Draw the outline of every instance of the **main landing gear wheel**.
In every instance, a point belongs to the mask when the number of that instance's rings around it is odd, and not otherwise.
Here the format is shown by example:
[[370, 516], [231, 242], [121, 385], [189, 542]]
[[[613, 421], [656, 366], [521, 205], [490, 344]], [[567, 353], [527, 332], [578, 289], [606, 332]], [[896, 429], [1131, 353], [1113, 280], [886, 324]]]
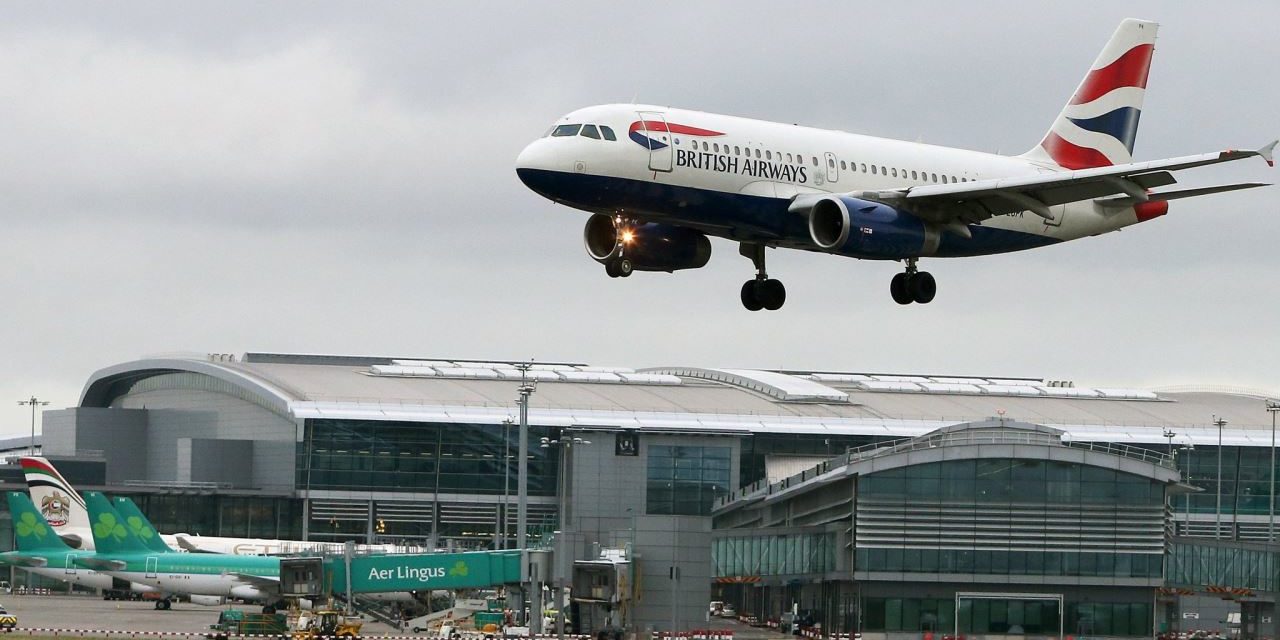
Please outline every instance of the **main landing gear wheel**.
[[605, 266], [606, 274], [613, 278], [622, 277], [629, 277], [633, 272], [634, 267], [631, 261], [625, 258], [616, 258], [607, 262]]
[[171, 601], [167, 599], [155, 601], [155, 610], [169, 610], [171, 607]]
[[751, 311], [757, 311], [762, 309], [771, 310], [779, 310], [785, 302], [786, 292], [783, 283], [774, 279], [764, 279], [762, 280], [751, 280], [744, 283], [741, 290], [741, 299], [744, 307]]
[[780, 309], [786, 301], [786, 291], [784, 285], [778, 280], [768, 278], [765, 268], [765, 246], [761, 244], [741, 243], [740, 248], [740, 254], [751, 259], [757, 270], [756, 278], [745, 282], [740, 293], [743, 306], [750, 311], [757, 311], [763, 309], [772, 311]]
[[891, 281], [890, 288], [891, 298], [900, 305], [906, 305], [912, 303], [926, 304], [932, 301], [936, 295], [937, 287], [934, 277], [928, 272], [916, 271], [916, 259], [909, 259], [906, 271], [895, 275]]

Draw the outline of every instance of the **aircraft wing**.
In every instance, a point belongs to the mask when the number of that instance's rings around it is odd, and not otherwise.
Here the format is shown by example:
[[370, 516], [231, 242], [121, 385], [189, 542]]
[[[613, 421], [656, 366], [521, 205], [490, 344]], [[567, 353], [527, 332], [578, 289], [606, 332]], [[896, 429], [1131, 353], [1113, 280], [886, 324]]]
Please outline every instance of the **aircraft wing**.
[[270, 577], [238, 572], [228, 572], [225, 574], [235, 578], [240, 581], [263, 590], [274, 591], [278, 591], [280, 586], [280, 579], [277, 577]]
[[185, 551], [192, 553], [218, 553], [218, 552], [202, 548], [197, 544], [193, 542], [183, 534], [175, 534], [174, 539], [178, 546]]
[[74, 559], [74, 564], [91, 569], [101, 571], [123, 571], [127, 568], [127, 564], [123, 561], [106, 559], [91, 557], [79, 557]]
[[1256, 150], [1233, 150], [1160, 160], [1024, 176], [937, 185], [916, 186], [903, 189], [854, 192], [852, 196], [880, 202], [904, 209], [927, 221], [948, 224], [966, 224], [980, 222], [991, 217], [1028, 210], [1048, 220], [1055, 219], [1051, 207], [1072, 202], [1117, 196], [1098, 202], [1105, 206], [1127, 206], [1152, 200], [1165, 200], [1267, 185], [1260, 183], [1245, 183], [1179, 191], [1164, 195], [1147, 190], [1177, 183], [1170, 172], [1258, 156], [1274, 167], [1273, 153], [1277, 141]]

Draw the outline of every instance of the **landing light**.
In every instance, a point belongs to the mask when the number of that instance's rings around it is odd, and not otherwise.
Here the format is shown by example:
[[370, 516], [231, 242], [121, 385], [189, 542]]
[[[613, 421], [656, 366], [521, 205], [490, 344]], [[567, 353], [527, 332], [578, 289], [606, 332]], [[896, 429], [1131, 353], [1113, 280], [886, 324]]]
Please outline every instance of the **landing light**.
[[633, 242], [634, 238], [634, 234], [631, 230], [627, 230], [622, 232], [622, 242], [625, 244], [629, 244]]

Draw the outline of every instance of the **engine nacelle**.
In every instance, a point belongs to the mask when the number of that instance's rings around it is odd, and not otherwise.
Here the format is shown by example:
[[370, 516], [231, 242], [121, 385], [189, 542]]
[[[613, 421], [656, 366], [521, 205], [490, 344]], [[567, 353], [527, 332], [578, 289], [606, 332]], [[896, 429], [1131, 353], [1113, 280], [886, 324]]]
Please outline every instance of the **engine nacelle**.
[[813, 242], [823, 250], [853, 257], [877, 259], [901, 259], [931, 254], [937, 247], [940, 233], [915, 216], [881, 203], [851, 197], [835, 195], [819, 199], [809, 211], [809, 231]]
[[189, 598], [191, 603], [203, 606], [220, 606], [225, 603], [225, 598], [220, 596], [199, 595], [193, 594], [189, 596]]
[[238, 585], [230, 588], [229, 593], [230, 596], [244, 600], [255, 601], [270, 601], [276, 597], [254, 586], [246, 585]]
[[657, 223], [619, 226], [618, 218], [596, 213], [588, 220], [584, 229], [584, 243], [591, 258], [603, 264], [621, 256], [630, 260], [635, 271], [671, 271], [700, 268], [707, 264], [711, 255], [711, 245], [709, 239], [701, 232], [683, 227]]

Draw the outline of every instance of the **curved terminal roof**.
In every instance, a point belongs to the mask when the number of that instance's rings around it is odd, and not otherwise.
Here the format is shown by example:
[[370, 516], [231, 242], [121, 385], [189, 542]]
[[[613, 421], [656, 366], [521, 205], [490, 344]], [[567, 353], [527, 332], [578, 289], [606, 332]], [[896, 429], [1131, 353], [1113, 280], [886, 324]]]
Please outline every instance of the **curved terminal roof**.
[[249, 353], [239, 357], [222, 354], [145, 359], [111, 366], [93, 373], [83, 389], [80, 406], [107, 407], [139, 381], [168, 374], [195, 374], [215, 380], [221, 389], [294, 419], [321, 418], [377, 420], [499, 422], [516, 414], [515, 401], [521, 380], [537, 386], [531, 398], [531, 420], [538, 424], [585, 427], [721, 433], [795, 433], [913, 437], [952, 424], [983, 420], [998, 414], [1024, 422], [1053, 425], [1073, 440], [1170, 444], [1166, 431], [1173, 430], [1172, 445], [1217, 443], [1218, 431], [1210, 422], [1215, 415], [1230, 420], [1222, 435], [1223, 444], [1269, 446], [1271, 419], [1260, 396], [1225, 392], [1156, 393], [1146, 390], [1078, 386], [1069, 381], [1003, 376], [958, 376], [683, 367], [637, 369], [579, 364], [467, 360]]

